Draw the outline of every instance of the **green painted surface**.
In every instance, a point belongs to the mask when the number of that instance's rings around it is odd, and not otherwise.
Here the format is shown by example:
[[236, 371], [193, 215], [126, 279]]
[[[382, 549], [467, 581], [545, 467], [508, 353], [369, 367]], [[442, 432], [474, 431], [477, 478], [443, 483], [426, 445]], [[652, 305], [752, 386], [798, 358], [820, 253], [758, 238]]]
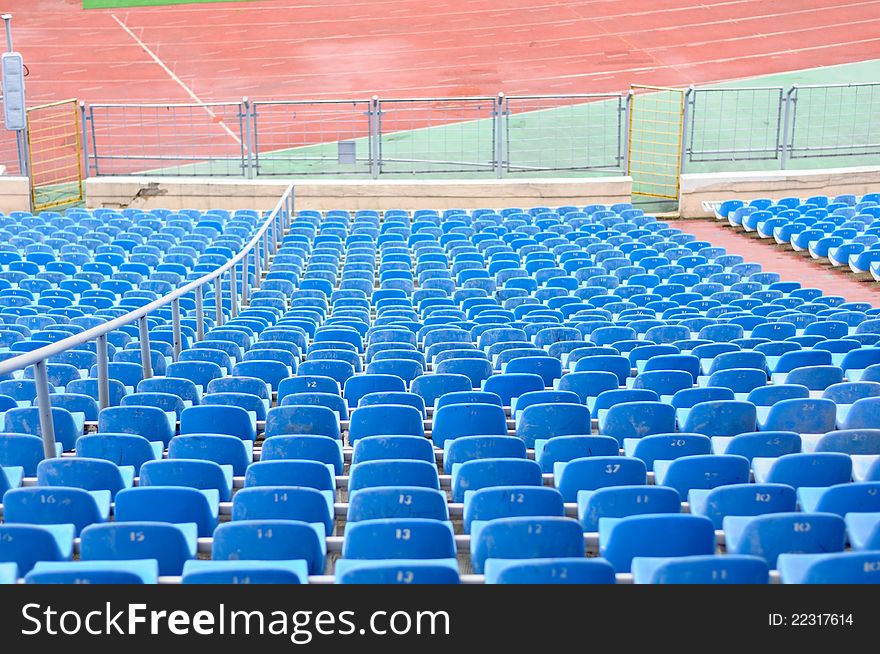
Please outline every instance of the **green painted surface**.
[[192, 4], [202, 4], [222, 2], [249, 2], [254, 0], [83, 0], [83, 9], [95, 9], [141, 7], [173, 5]]

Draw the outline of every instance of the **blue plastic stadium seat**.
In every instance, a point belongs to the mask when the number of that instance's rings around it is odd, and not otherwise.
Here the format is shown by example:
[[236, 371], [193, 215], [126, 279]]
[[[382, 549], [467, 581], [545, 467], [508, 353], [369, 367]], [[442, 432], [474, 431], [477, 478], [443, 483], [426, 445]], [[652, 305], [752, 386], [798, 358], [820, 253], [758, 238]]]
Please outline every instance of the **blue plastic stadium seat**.
[[448, 521], [449, 516], [445, 493], [437, 489], [420, 486], [410, 486], [396, 484], [392, 486], [379, 486], [362, 488], [350, 494], [347, 518], [347, 524], [365, 520], [392, 518], [421, 518]]
[[497, 458], [484, 458], [467, 461], [452, 466], [452, 502], [464, 502], [467, 492], [494, 486], [526, 485], [531, 486], [541, 486], [543, 482], [540, 467], [536, 462], [527, 459]]
[[333, 533], [334, 520], [331, 497], [314, 488], [291, 486], [261, 486], [245, 488], [237, 492], [233, 498], [232, 521], [249, 520], [294, 520], [323, 525], [326, 536]]
[[419, 410], [411, 406], [395, 404], [384, 405], [360, 406], [352, 413], [349, 431], [349, 440], [353, 445], [360, 438], [371, 436], [400, 435], [424, 436], [423, 416]]
[[505, 413], [502, 407], [492, 404], [462, 404], [446, 406], [436, 411], [433, 417], [432, 439], [436, 447], [443, 447], [447, 439], [457, 438], [461, 436], [484, 435], [507, 435], [507, 421]]
[[577, 436], [558, 436], [545, 440], [540, 439], [535, 442], [535, 458], [539, 463], [543, 472], [548, 473], [552, 472], [555, 463], [568, 461], [579, 458], [594, 456], [615, 456], [619, 454], [620, 446], [616, 439], [607, 436], [579, 435]]
[[598, 456], [574, 459], [566, 462], [557, 462], [554, 466], [554, 484], [561, 492], [566, 502], [576, 502], [579, 491], [592, 490], [613, 486], [622, 486], [643, 485], [647, 483], [647, 470], [643, 461], [634, 458], [614, 456]]
[[309, 574], [323, 574], [325, 565], [326, 549], [323, 530], [302, 520], [286, 519], [248, 519], [222, 524], [215, 530], [212, 551], [212, 561], [304, 561]]
[[102, 409], [99, 414], [98, 432], [134, 434], [142, 436], [151, 441], [160, 441], [167, 445], [176, 432], [176, 415], [169, 414], [155, 407], [141, 406], [122, 406]]
[[517, 407], [516, 434], [523, 439], [529, 448], [534, 448], [536, 440], [545, 440], [555, 437], [582, 434], [589, 435], [591, 431], [591, 418], [589, 409], [582, 404], [564, 403], [558, 402], [535, 404], [526, 407], [522, 412]]
[[135, 487], [123, 490], [116, 495], [115, 510], [115, 519], [117, 523], [135, 521], [147, 521], [181, 523], [196, 523], [199, 537], [206, 537], [211, 535], [218, 521], [218, 493], [213, 490], [199, 490], [191, 488], [172, 486]]
[[486, 572], [487, 576], [494, 577], [504, 568], [509, 560], [559, 558], [572, 558], [584, 556], [585, 550], [582, 530], [576, 521], [569, 518], [559, 517], [529, 517], [502, 518], [491, 520], [474, 527], [471, 539], [471, 564], [476, 573]]
[[464, 531], [469, 534], [475, 526], [499, 518], [521, 516], [564, 516], [564, 507], [562, 495], [556, 490], [548, 487], [511, 485], [483, 488], [466, 494], [464, 510]]
[[822, 453], [800, 453], [788, 454], [775, 458], [756, 457], [751, 460], [756, 482], [765, 483], [784, 483], [796, 488], [803, 486], [816, 487], [825, 487], [850, 482], [852, 475], [852, 460], [847, 454], [824, 452]]
[[578, 490], [577, 495], [578, 518], [585, 532], [598, 532], [600, 518], [620, 518], [641, 514], [674, 513], [680, 512], [682, 500], [678, 492], [671, 488], [660, 486], [635, 485], [605, 487], [594, 490]]
[[449, 523], [433, 520], [411, 518], [407, 519], [388, 519], [366, 520], [352, 524], [346, 531], [342, 552], [343, 558], [336, 562], [336, 575], [344, 575], [363, 566], [362, 561], [381, 561], [385, 564], [398, 564], [413, 561], [432, 561], [437, 565], [449, 567], [457, 571], [456, 550], [453, 533]]
[[5, 492], [3, 499], [4, 509], [4, 521], [8, 524], [29, 524], [48, 525], [71, 524], [78, 534], [87, 525], [107, 521], [109, 514], [111, 495], [109, 491], [89, 491], [79, 488], [55, 486], [14, 488]]
[[711, 519], [716, 529], [721, 529], [724, 517], [731, 515], [747, 516], [794, 511], [797, 500], [794, 488], [788, 485], [779, 483], [743, 483], [720, 486], [710, 489], [691, 489], [687, 496], [692, 514], [705, 516]]
[[443, 468], [450, 473], [454, 465], [477, 459], [494, 458], [527, 458], [526, 446], [522, 439], [508, 436], [483, 435], [485, 436], [463, 436], [445, 441], [443, 453]]
[[880, 583], [880, 551], [867, 552], [851, 552], [808, 554], [783, 553], [778, 556], [777, 565], [782, 583], [787, 584], [875, 584]]
[[314, 406], [295, 405], [271, 408], [267, 414], [265, 433], [267, 439], [281, 435], [319, 435], [339, 439], [340, 435], [339, 417], [330, 409], [322, 406]]
[[715, 555], [706, 555], [671, 557], [635, 557], [632, 562], [633, 582], [639, 584], [769, 584], [769, 568], [766, 561], [760, 557], [728, 554], [723, 556]]
[[714, 528], [711, 521], [703, 516], [687, 515], [654, 514], [650, 515], [639, 515], [622, 518], [599, 518], [599, 534], [600, 554], [612, 564], [616, 572], [630, 572], [634, 557], [672, 557], [714, 554], [716, 542]]
[[177, 525], [159, 522], [118, 522], [120, 523], [94, 524], [84, 528], [81, 535], [80, 558], [84, 561], [155, 559], [158, 563], [158, 574], [169, 576], [181, 575], [185, 562], [196, 557], [196, 531], [194, 523], [186, 523]]
[[256, 440], [255, 421], [246, 410], [238, 406], [208, 405], [203, 405], [185, 408], [180, 417], [180, 434], [201, 433], [212, 433], [236, 436], [244, 440]]
[[[52, 407], [51, 411], [53, 422], [56, 443], [60, 444], [64, 452], [74, 449], [76, 440], [83, 432], [84, 416], [80, 414], [76, 416], [65, 409]], [[42, 437], [42, 431], [38, 407], [9, 409], [4, 415], [4, 432], [28, 434]]]
[[676, 419], [675, 410], [671, 405], [653, 401], [636, 401], [617, 404], [608, 409], [603, 419], [600, 415], [600, 424], [599, 433], [616, 438], [622, 444], [626, 438], [639, 438], [653, 434], [674, 432]]
[[[261, 454], [261, 461], [283, 460], [290, 459], [301, 459], [321, 462], [332, 466], [336, 475], [341, 475], [343, 471], [343, 458], [342, 441], [337, 439], [324, 436], [304, 435], [297, 435], [293, 436], [275, 436], [264, 441]], [[244, 474], [242, 467], [242, 472], [236, 474]], [[245, 467], [250, 462], [246, 461]]]
[[765, 559], [771, 568], [776, 568], [778, 556], [786, 552], [795, 553], [822, 553], [843, 551], [846, 537], [846, 527], [842, 517], [825, 513], [774, 513], [760, 516], [728, 516], [723, 519], [723, 526], [727, 550], [732, 553], [759, 556]]
[[67, 524], [46, 526], [40, 525], [3, 523], [0, 527], [0, 563], [16, 563], [19, 575], [26, 575], [38, 562], [51, 561], [65, 561], [71, 558], [73, 550], [74, 526]]
[[673, 488], [684, 498], [692, 489], [709, 489], [732, 484], [743, 484], [749, 482], [750, 470], [748, 459], [737, 455], [717, 455], [707, 454], [680, 457], [671, 461], [654, 461], [655, 483]]

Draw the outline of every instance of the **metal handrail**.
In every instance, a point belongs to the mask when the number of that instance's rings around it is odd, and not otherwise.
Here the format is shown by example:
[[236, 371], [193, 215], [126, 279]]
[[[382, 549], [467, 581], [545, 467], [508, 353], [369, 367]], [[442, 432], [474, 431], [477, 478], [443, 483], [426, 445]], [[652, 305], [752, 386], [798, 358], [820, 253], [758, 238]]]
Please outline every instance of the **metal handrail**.
[[[180, 298], [194, 291], [196, 304], [197, 340], [204, 338], [203, 286], [215, 281], [216, 326], [222, 325], [224, 320], [222, 275], [230, 271], [229, 297], [231, 317], [236, 317], [238, 306], [238, 284], [236, 278], [236, 265], [241, 267], [241, 300], [247, 302], [250, 265], [247, 258], [253, 253], [257, 289], [260, 284], [261, 266], [267, 266], [270, 254], [276, 253], [280, 243], [280, 234], [290, 223], [294, 208], [295, 186], [291, 182], [259, 229], [241, 251], [223, 265], [152, 302], [102, 324], [43, 347], [0, 362], [0, 375], [14, 372], [33, 364], [40, 418], [40, 426], [46, 459], [55, 457], [55, 440], [46, 363], [49, 358], [92, 340], [96, 340], [99, 406], [102, 410], [109, 405], [109, 387], [107, 333], [138, 321], [141, 356], [145, 379], [152, 376], [150, 352], [148, 316], [154, 311], [171, 304], [174, 360], [181, 352], [181, 333]], [[259, 244], [263, 244], [261, 257]]]

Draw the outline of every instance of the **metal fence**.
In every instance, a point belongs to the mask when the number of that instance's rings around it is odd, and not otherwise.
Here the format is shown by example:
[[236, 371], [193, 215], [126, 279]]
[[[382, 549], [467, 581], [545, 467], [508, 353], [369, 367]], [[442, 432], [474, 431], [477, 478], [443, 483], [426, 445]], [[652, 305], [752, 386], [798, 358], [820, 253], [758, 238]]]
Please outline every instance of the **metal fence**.
[[781, 87], [722, 89], [693, 89], [686, 94], [689, 105], [688, 145], [687, 154], [691, 162], [708, 162], [776, 159], [780, 157], [780, 148], [783, 120], [784, 92]]
[[372, 100], [352, 100], [348, 101], [277, 101], [255, 102], [250, 106], [250, 124], [252, 136], [253, 175], [336, 175], [343, 174], [370, 175], [373, 157], [372, 122]]
[[245, 102], [231, 103], [190, 104], [164, 103], [142, 104], [98, 104], [82, 105], [83, 127], [88, 144], [86, 160], [89, 175], [127, 175], [136, 174], [194, 176], [247, 176], [249, 130], [246, 124], [248, 113]]
[[781, 87], [689, 89], [686, 95], [689, 109], [686, 140], [683, 155], [686, 163], [776, 162], [780, 168], [788, 168], [793, 160], [800, 160], [799, 166], [810, 165], [806, 160], [838, 158], [845, 164], [872, 163], [865, 158], [880, 156], [880, 83], [795, 86], [787, 90]]
[[592, 94], [565, 96], [504, 96], [503, 101], [504, 131], [504, 173], [532, 173], [540, 171], [565, 172], [588, 171], [621, 174], [626, 170], [628, 113], [627, 96], [619, 94]]
[[790, 159], [795, 158], [880, 155], [880, 84], [849, 84], [845, 85], [808, 86], [793, 87], [786, 96], [789, 109], [789, 134], [783, 150]]
[[[403, 99], [370, 98], [314, 101], [242, 101], [202, 104], [82, 104], [82, 120], [88, 175], [170, 175], [259, 177], [282, 176], [400, 177], [414, 175], [436, 175], [456, 177], [513, 177], [519, 175], [625, 174], [632, 166], [633, 146], [650, 145], [651, 116], [633, 123], [631, 93]], [[866, 164], [880, 153], [880, 83], [866, 84], [782, 87], [674, 89], [686, 96], [682, 116], [681, 169], [720, 170], [748, 167], [787, 167], [796, 159], [799, 166], [840, 165]], [[650, 109], [651, 87], [642, 90], [642, 108]], [[674, 139], [663, 139], [663, 161]], [[630, 133], [634, 124], [639, 133], [636, 138]]]

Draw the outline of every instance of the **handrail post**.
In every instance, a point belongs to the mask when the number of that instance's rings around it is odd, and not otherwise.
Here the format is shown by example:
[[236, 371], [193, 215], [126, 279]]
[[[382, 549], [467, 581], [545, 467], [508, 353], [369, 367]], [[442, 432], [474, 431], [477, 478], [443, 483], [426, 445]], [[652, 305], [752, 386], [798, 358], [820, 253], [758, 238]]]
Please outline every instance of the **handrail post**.
[[249, 286], [250, 267], [249, 265], [250, 253], [247, 253], [242, 260], [242, 284], [241, 303], [242, 307], [248, 304]]
[[103, 409], [110, 406], [109, 391], [109, 369], [108, 340], [106, 334], [101, 334], [96, 340], [97, 365], [98, 381], [98, 394], [99, 408]]
[[144, 378], [148, 379], [153, 376], [152, 369], [148, 317], [145, 315], [138, 319], [139, 335], [139, 340], [143, 369]]
[[204, 340], [205, 330], [205, 319], [203, 301], [203, 290], [204, 286], [198, 286], [195, 291], [196, 330], [196, 337], [198, 342]]
[[40, 428], [45, 458], [56, 458], [56, 445], [49, 387], [47, 364], [46, 359], [35, 363], [35, 376], [37, 400], [40, 424]]
[[215, 279], [214, 290], [215, 307], [216, 311], [215, 322], [217, 327], [222, 326], [223, 322], [222, 290], [222, 275], [220, 275]]
[[173, 344], [173, 361], [178, 361], [182, 348], [181, 324], [181, 320], [179, 299], [175, 298], [172, 302], [172, 322]]
[[233, 265], [230, 269], [230, 282], [229, 286], [230, 290], [230, 299], [231, 317], [234, 318], [238, 315], [238, 296], [237, 265]]
[[258, 290], [261, 285], [261, 254], [260, 250], [262, 245], [259, 242], [254, 245], [253, 251], [254, 257], [254, 267], [255, 279], [254, 288]]

